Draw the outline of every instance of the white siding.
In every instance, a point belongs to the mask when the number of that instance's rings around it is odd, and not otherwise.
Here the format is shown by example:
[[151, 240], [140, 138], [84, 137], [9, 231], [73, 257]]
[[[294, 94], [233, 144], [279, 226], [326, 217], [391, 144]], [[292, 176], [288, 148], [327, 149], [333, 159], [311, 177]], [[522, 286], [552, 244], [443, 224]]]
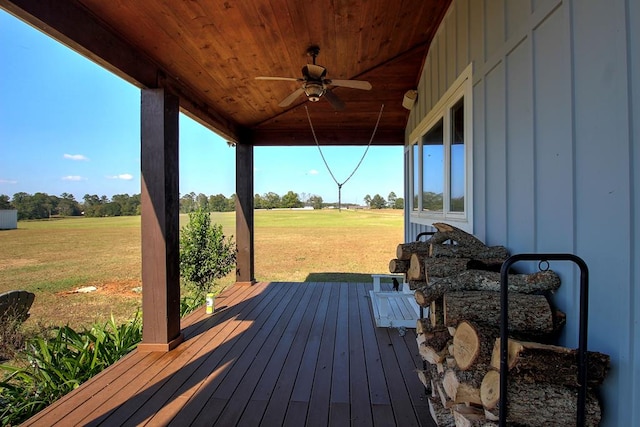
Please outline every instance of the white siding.
[[[640, 229], [640, 76], [640, 2], [633, 0], [454, 0], [432, 44], [420, 82], [418, 106], [411, 113], [407, 130], [409, 136], [469, 62], [473, 62], [473, 233], [489, 244], [505, 244], [513, 253], [534, 252], [570, 252], [582, 257], [590, 268], [589, 349], [611, 354], [613, 367], [602, 389], [605, 409], [604, 426], [640, 425], [640, 375]], [[555, 298], [560, 308], [568, 314], [563, 343], [569, 346], [577, 346], [577, 272], [572, 266], [558, 263], [553, 266], [563, 277], [563, 285]], [[406, 222], [405, 239], [411, 240], [426, 227]]]
[[17, 229], [17, 210], [0, 210], [0, 230], [13, 229]]

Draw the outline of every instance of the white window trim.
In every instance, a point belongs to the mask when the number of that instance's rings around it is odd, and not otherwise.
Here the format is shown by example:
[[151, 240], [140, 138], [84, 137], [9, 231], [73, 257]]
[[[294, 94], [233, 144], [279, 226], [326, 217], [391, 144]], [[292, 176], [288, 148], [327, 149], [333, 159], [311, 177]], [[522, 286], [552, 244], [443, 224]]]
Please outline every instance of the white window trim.
[[[472, 63], [461, 74], [415, 129], [411, 132], [407, 149], [409, 156], [409, 196], [407, 200], [410, 222], [430, 226], [436, 222], [446, 222], [473, 234], [473, 201], [472, 197], [473, 171], [472, 157], [473, 153], [473, 137], [472, 126], [473, 122], [472, 77]], [[437, 121], [444, 117], [444, 141], [450, 141], [450, 133], [449, 118], [445, 118], [445, 114], [460, 98], [464, 98], [465, 172], [465, 209], [464, 213], [452, 212], [427, 212], [421, 210], [422, 198], [418, 196], [418, 203], [417, 210], [414, 210], [413, 202], [416, 191], [414, 191], [415, 173], [417, 172], [420, 178], [418, 182], [419, 188], [417, 194], [422, 194], [422, 140], [422, 136], [426, 134]], [[450, 188], [450, 174], [445, 172], [443, 201], [445, 206], [449, 206]], [[418, 147], [418, 171], [414, 171], [414, 147], [417, 143]], [[445, 170], [449, 170], [450, 164], [450, 149], [445, 149]]]

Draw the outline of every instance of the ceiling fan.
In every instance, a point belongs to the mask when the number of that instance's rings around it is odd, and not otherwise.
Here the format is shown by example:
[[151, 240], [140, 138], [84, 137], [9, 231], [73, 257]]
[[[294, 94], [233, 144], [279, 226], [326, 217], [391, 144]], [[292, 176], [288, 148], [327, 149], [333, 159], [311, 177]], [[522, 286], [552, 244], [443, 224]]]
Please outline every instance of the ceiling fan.
[[319, 101], [324, 96], [334, 109], [339, 111], [345, 108], [344, 102], [334, 94], [328, 86], [342, 87], [366, 90], [373, 88], [369, 82], [360, 80], [335, 80], [326, 78], [327, 71], [325, 67], [316, 64], [316, 59], [320, 50], [318, 46], [310, 46], [307, 51], [307, 55], [313, 57], [313, 63], [302, 66], [302, 78], [282, 77], [256, 77], [257, 80], [270, 80], [295, 81], [303, 84], [299, 88], [282, 100], [278, 105], [281, 107], [286, 107], [292, 104], [298, 97], [304, 93], [309, 101], [314, 102]]

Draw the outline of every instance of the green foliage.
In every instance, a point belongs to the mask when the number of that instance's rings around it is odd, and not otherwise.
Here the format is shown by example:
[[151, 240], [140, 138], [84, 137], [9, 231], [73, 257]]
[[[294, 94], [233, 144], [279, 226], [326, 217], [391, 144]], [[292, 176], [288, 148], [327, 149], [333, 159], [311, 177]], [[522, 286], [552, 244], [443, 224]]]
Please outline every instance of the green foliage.
[[8, 210], [13, 209], [13, 207], [10, 201], [10, 199], [8, 195], [0, 194], [0, 210]]
[[1, 369], [7, 373], [0, 382], [0, 425], [16, 425], [22, 422], [118, 360], [135, 348], [142, 338], [142, 325], [140, 317], [136, 315], [134, 319], [128, 323], [117, 326], [114, 319], [102, 325], [96, 324], [89, 330], [78, 332], [68, 326], [55, 328], [51, 337], [36, 337], [28, 341], [26, 351], [20, 354], [15, 365], [0, 365]]
[[428, 211], [442, 212], [443, 208], [443, 193], [423, 192], [422, 199], [423, 206], [423, 210]]
[[212, 224], [210, 214], [201, 208], [189, 214], [189, 223], [181, 228], [180, 245], [180, 272], [183, 279], [194, 286], [200, 294], [206, 294], [212, 285], [214, 280], [225, 276], [231, 272], [235, 266], [236, 258], [236, 250], [232, 235], [227, 239], [223, 233], [222, 226], [218, 224]]
[[180, 302], [180, 317], [183, 317], [202, 307], [205, 303], [205, 295], [199, 292], [194, 293], [196, 294], [187, 294], [182, 296]]
[[84, 204], [84, 215], [87, 217], [104, 217], [127, 216], [140, 215], [141, 195], [135, 193], [132, 197], [127, 194], [118, 194], [113, 196], [111, 200], [105, 195], [101, 196], [85, 194], [83, 198]]
[[371, 200], [369, 205], [371, 209], [381, 209], [386, 208], [387, 204], [385, 200], [381, 195], [377, 194], [376, 193]]
[[323, 200], [321, 196], [315, 195], [311, 195], [313, 196], [309, 197], [308, 201], [314, 209], [318, 209], [316, 210], [322, 209], [323, 205]]
[[302, 201], [300, 199], [298, 194], [293, 192], [294, 191], [289, 191], [288, 193], [284, 195], [281, 199], [281, 206], [284, 208], [295, 208], [302, 207], [303, 205]]

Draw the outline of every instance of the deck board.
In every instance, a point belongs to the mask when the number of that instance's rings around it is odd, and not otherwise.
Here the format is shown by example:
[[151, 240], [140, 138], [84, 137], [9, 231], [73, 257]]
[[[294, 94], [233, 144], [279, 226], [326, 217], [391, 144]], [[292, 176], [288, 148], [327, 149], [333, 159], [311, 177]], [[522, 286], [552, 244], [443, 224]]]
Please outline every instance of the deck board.
[[24, 425], [167, 425], [320, 426], [335, 425], [380, 426], [432, 426], [423, 387], [414, 371], [421, 363], [415, 342], [415, 332], [376, 327], [370, 300], [371, 283], [294, 283], [274, 282], [232, 287], [216, 299], [216, 312], [212, 317], [199, 310], [182, 321], [185, 342], [169, 353], [133, 353], [29, 420]]

